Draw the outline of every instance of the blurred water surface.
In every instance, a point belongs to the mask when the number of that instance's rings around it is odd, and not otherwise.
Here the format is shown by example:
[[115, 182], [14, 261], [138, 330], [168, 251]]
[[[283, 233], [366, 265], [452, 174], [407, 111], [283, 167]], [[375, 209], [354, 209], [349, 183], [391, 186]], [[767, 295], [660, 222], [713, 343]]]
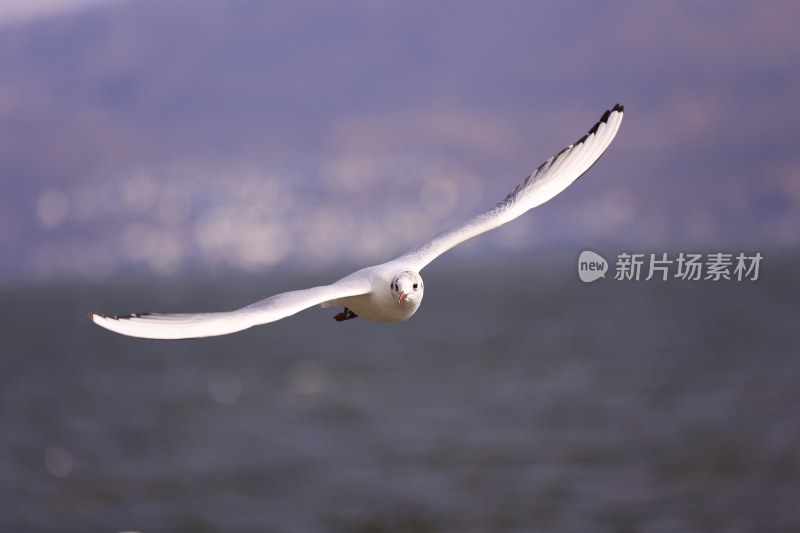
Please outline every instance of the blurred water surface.
[[407, 323], [333, 322], [331, 310], [311, 310], [283, 321], [227, 337], [171, 342], [131, 339], [100, 330], [82, 316], [86, 308], [109, 313], [143, 310], [180, 311], [234, 308], [271, 293], [322, 283], [336, 278], [280, 274], [195, 281], [129, 281], [116, 285], [56, 284], [2, 291], [0, 382], [0, 531], [459, 531], [609, 531], [798, 531], [800, 522], [800, 379], [796, 255], [767, 255], [758, 282], [578, 282], [572, 257], [495, 259], [478, 265], [444, 258], [425, 271], [426, 293], [422, 309]]

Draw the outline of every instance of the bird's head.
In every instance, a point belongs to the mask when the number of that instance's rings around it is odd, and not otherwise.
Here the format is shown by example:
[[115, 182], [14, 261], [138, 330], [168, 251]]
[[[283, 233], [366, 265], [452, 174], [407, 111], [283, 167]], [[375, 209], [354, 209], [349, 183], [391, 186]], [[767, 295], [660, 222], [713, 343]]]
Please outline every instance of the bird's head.
[[424, 284], [419, 274], [412, 271], [403, 271], [398, 274], [392, 279], [390, 287], [391, 293], [395, 301], [402, 305], [411, 306], [418, 306], [421, 302], [424, 290]]

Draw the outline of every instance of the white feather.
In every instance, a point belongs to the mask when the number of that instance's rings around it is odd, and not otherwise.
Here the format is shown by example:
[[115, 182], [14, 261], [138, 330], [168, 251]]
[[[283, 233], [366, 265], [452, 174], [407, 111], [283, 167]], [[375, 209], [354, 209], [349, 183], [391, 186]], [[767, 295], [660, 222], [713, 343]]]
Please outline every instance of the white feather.
[[397, 261], [407, 265], [409, 269], [419, 271], [444, 252], [469, 239], [509, 222], [535, 207], [553, 198], [581, 176], [596, 162], [609, 145], [618, 131], [623, 115], [623, 106], [617, 105], [610, 111], [583, 137], [543, 163], [500, 202], [488, 211], [478, 215], [458, 226], [441, 233], [398, 258]]
[[237, 310], [228, 312], [164, 314], [136, 314], [121, 316], [105, 316], [92, 313], [91, 319], [97, 324], [112, 331], [129, 336], [157, 339], [178, 339], [217, 336], [236, 332], [258, 325], [276, 321], [318, 304], [333, 300], [368, 293], [371, 287], [369, 283], [358, 283], [351, 279], [346, 278], [334, 284], [278, 294]]

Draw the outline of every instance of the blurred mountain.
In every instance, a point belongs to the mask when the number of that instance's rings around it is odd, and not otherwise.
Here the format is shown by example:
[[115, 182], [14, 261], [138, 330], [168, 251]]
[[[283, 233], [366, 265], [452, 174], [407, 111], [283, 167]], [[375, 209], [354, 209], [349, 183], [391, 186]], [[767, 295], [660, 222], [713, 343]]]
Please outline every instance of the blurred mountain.
[[259, 271], [276, 264], [381, 261], [500, 199], [532, 168], [583, 133], [604, 110], [620, 100], [627, 108], [620, 135], [590, 175], [541, 210], [456, 253], [578, 243], [583, 246], [613, 243], [656, 251], [684, 244], [715, 247], [797, 245], [800, 222], [800, 164], [794, 132], [800, 112], [796, 97], [800, 89], [800, 38], [792, 25], [800, 10], [794, 3], [711, 2], [704, 4], [637, 5], [621, 2], [581, 5], [580, 15], [561, 3], [502, 2], [285, 2], [194, 0], [115, 2], [0, 28], [0, 274], [7, 277], [67, 275], [98, 276], [141, 267], [163, 274], [194, 268], [232, 267]]

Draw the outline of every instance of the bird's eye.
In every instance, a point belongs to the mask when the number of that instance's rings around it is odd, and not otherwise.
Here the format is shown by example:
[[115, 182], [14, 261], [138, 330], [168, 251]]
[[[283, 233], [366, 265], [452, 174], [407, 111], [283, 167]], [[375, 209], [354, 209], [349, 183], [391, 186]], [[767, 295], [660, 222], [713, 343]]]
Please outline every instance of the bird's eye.
[[414, 283], [413, 286], [414, 289], [417, 289], [418, 287], [418, 283]]

